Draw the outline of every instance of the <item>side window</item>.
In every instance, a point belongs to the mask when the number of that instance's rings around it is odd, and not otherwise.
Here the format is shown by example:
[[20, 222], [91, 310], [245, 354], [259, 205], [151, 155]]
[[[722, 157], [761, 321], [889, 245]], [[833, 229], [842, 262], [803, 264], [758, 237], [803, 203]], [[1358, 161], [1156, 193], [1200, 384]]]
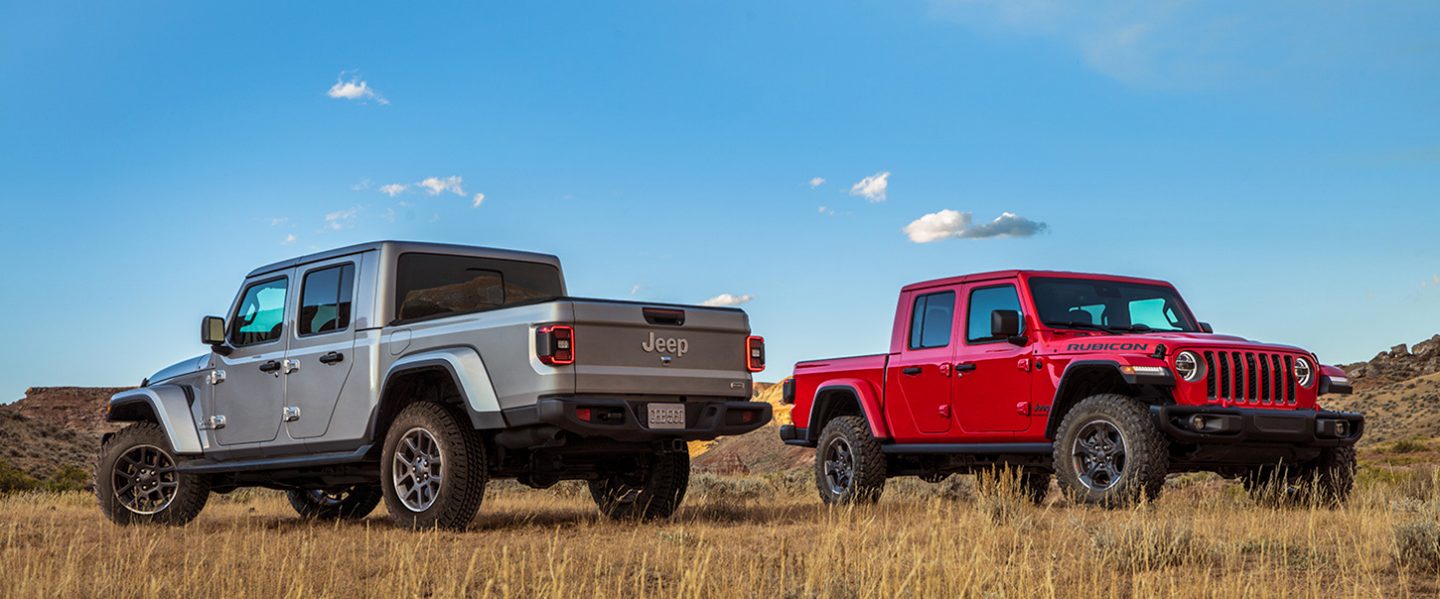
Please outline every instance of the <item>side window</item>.
[[298, 332], [302, 336], [348, 329], [350, 322], [355, 268], [353, 264], [345, 264], [308, 272], [303, 279], [300, 312], [297, 320]]
[[[969, 303], [969, 317], [967, 327], [967, 341], [973, 343], [983, 343], [999, 340], [991, 335], [991, 313], [996, 310], [1012, 310], [1023, 314], [1016, 289], [1013, 285], [1004, 285], [977, 289], [971, 292]], [[1022, 317], [1021, 324], [1023, 334], [1024, 321]]]
[[911, 329], [909, 337], [909, 349], [923, 349], [944, 347], [949, 345], [954, 317], [955, 293], [950, 291], [917, 296], [913, 307]]
[[481, 311], [520, 304], [547, 301], [561, 296], [562, 283], [559, 270], [551, 265], [524, 261], [419, 253], [405, 253], [398, 258], [396, 272], [396, 319], [401, 321]]
[[284, 278], [251, 284], [244, 292], [235, 314], [230, 321], [230, 333], [231, 343], [236, 346], [246, 346], [278, 340], [282, 336], [285, 302], [288, 280]]

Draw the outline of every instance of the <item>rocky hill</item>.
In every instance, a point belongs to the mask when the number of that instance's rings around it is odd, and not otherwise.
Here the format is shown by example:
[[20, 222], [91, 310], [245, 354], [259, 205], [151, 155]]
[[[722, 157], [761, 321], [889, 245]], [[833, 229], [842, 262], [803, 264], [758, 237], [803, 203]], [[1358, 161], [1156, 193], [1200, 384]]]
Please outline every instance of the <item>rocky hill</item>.
[[1412, 346], [1400, 345], [1379, 354], [1369, 361], [1341, 366], [1354, 381], [1356, 393], [1349, 396], [1325, 396], [1321, 401], [1324, 408], [1364, 412], [1367, 416], [1367, 431], [1361, 443], [1366, 445], [1404, 439], [1424, 439], [1440, 437], [1440, 334]]
[[25, 398], [8, 405], [0, 405], [0, 469], [8, 473], [5, 484], [23, 488], [27, 484], [59, 483], [72, 484], [80, 477], [80, 471], [88, 471], [94, 459], [101, 435], [119, 428], [104, 421], [104, 406], [109, 397], [124, 388], [51, 387], [27, 389]]

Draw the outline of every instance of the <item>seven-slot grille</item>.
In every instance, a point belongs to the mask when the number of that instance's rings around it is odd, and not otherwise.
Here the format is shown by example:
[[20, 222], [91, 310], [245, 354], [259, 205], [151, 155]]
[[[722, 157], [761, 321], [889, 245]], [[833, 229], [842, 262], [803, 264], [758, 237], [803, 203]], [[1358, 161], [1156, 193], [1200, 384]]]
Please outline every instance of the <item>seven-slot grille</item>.
[[1292, 405], [1296, 403], [1296, 380], [1294, 374], [1292, 357], [1276, 353], [1231, 351], [1204, 351], [1207, 397], [1213, 400], [1227, 400], [1233, 403], [1264, 405]]

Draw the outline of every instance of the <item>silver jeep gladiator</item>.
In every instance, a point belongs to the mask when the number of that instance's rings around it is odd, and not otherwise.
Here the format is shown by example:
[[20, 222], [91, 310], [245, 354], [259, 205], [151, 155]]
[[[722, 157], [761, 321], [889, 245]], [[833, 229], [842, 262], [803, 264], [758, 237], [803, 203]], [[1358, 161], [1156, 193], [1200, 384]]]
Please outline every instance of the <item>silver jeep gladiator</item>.
[[248, 274], [226, 318], [205, 317], [200, 337], [212, 350], [163, 370], [109, 401], [107, 420], [134, 423], [103, 439], [95, 486], [102, 511], [116, 523], [185, 523], [197, 516], [211, 493], [253, 486], [284, 490], [302, 518], [362, 519], [383, 501], [399, 527], [463, 529], [474, 518], [490, 478], [511, 478], [542, 489], [562, 480], [585, 480], [600, 510], [609, 517], [650, 519], [670, 516], [684, 498], [690, 472], [686, 442], [748, 432], [770, 421], [771, 406], [751, 401], [752, 373], [764, 369], [764, 339], [750, 335], [748, 316], [738, 309], [568, 298], [558, 258], [548, 255], [474, 247], [385, 241], [337, 249], [264, 266]]

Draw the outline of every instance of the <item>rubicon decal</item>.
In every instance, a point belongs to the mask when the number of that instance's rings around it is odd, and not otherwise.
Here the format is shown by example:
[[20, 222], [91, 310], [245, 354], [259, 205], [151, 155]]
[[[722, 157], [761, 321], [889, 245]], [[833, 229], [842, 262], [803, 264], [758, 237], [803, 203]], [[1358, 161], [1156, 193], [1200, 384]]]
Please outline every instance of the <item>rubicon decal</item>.
[[1112, 351], [1131, 352], [1129, 351], [1144, 352], [1149, 351], [1151, 345], [1147, 343], [1072, 343], [1066, 346], [1067, 351]]

